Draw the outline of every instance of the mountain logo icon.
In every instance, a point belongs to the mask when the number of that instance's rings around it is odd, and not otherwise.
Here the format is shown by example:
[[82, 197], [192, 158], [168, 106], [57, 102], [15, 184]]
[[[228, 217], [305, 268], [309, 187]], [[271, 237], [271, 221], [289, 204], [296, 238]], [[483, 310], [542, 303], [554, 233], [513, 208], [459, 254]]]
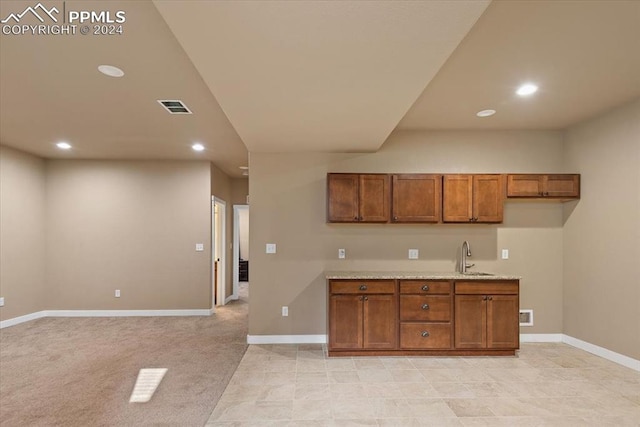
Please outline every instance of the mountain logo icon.
[[17, 14], [13, 13], [9, 14], [6, 18], [0, 21], [3, 24], [8, 24], [12, 19], [15, 23], [19, 23], [21, 19], [30, 13], [38, 19], [42, 23], [46, 22], [42, 16], [48, 16], [54, 23], [58, 22], [57, 18], [52, 13], [58, 14], [59, 10], [55, 7], [53, 7], [49, 10], [40, 3], [33, 7], [29, 6], [21, 13]]

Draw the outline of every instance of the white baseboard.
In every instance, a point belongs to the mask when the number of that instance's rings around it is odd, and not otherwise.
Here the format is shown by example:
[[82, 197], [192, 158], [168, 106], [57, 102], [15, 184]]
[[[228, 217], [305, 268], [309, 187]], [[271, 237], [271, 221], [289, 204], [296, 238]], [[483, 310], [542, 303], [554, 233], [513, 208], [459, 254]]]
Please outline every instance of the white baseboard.
[[251, 344], [323, 344], [327, 342], [327, 336], [323, 334], [324, 335], [247, 335], [247, 343]]
[[30, 321], [46, 317], [156, 317], [179, 316], [209, 316], [215, 311], [212, 309], [187, 309], [185, 310], [48, 310], [32, 313], [3, 321], [0, 322], [0, 329]]
[[601, 357], [637, 371], [640, 371], [640, 361], [607, 349], [581, 340], [564, 334], [562, 342]]
[[234, 294], [233, 294], [229, 296], [225, 299], [225, 304], [229, 303], [230, 301], [237, 300], [239, 299], [238, 295]]
[[563, 334], [520, 334], [520, 343], [544, 343], [546, 342], [551, 343], [557, 343], [562, 342]]
[[40, 311], [2, 321], [0, 321], [0, 329], [16, 325], [30, 321], [42, 318], [47, 317], [47, 311]]

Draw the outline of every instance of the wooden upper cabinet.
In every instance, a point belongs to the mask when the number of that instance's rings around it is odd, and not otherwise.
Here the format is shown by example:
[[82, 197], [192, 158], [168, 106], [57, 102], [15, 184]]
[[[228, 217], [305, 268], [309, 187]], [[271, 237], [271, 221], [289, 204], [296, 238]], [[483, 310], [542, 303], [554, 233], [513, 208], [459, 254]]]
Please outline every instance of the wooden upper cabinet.
[[499, 223], [503, 221], [503, 203], [504, 199], [503, 180], [501, 175], [444, 175], [443, 180], [443, 222], [466, 222]]
[[512, 198], [529, 198], [574, 199], [580, 198], [580, 174], [511, 174], [507, 176], [507, 197]]
[[436, 223], [441, 221], [442, 175], [424, 174], [398, 174], [392, 176], [392, 222], [413, 222]]
[[360, 222], [388, 222], [390, 215], [390, 180], [388, 175], [380, 174], [361, 174], [359, 177], [359, 206], [360, 204], [359, 219]]
[[327, 217], [329, 222], [388, 222], [390, 214], [390, 180], [387, 174], [352, 174], [330, 173], [327, 177]]
[[327, 179], [328, 222], [357, 222], [359, 215], [358, 191], [359, 175], [355, 174], [328, 174]]

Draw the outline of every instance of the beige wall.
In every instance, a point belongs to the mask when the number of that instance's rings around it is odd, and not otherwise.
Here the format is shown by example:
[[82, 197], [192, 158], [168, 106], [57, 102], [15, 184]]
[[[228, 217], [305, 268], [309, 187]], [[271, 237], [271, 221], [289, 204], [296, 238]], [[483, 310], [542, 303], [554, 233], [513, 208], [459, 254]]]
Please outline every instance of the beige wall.
[[[211, 307], [210, 260], [210, 171], [208, 162], [166, 161], [80, 161], [48, 160], [46, 169], [47, 215], [46, 221], [47, 239], [47, 309], [203, 309]], [[195, 252], [195, 243], [204, 243], [205, 252]], [[114, 289], [121, 289], [121, 298], [114, 298]]]
[[[326, 334], [326, 287], [323, 275], [324, 270], [355, 269], [453, 271], [460, 246], [465, 239], [470, 241], [476, 270], [521, 275], [521, 307], [534, 309], [535, 327], [522, 328], [522, 333], [562, 333], [562, 239], [563, 209], [560, 203], [530, 202], [506, 202], [504, 225], [360, 225], [326, 224], [326, 172], [437, 172], [450, 173], [497, 172], [527, 172], [538, 173], [562, 171], [562, 133], [523, 131], [415, 132], [403, 131], [392, 134], [379, 152], [339, 154], [315, 153], [285, 154], [251, 153], [250, 162], [251, 213], [250, 217], [251, 275], [250, 334]], [[420, 249], [420, 261], [407, 261], [408, 248]], [[277, 254], [265, 255], [265, 243], [277, 243]], [[510, 260], [497, 259], [501, 248], [510, 249]], [[346, 248], [347, 260], [337, 260], [337, 248]], [[289, 317], [281, 317], [281, 308], [289, 305]]]
[[582, 197], [579, 203], [572, 203], [565, 206], [567, 218], [564, 229], [564, 333], [571, 336], [640, 360], [640, 280], [638, 276], [638, 265], [640, 261], [640, 100], [635, 102], [571, 129], [567, 132], [564, 152], [566, 167], [582, 174]]
[[45, 299], [44, 293], [45, 287], [45, 162], [40, 158], [0, 145], [0, 297], [5, 297], [5, 306], [0, 308], [0, 321], [43, 310]]
[[243, 205], [247, 204], [247, 197], [249, 193], [249, 186], [247, 178], [233, 178], [231, 181], [231, 200], [233, 205]]

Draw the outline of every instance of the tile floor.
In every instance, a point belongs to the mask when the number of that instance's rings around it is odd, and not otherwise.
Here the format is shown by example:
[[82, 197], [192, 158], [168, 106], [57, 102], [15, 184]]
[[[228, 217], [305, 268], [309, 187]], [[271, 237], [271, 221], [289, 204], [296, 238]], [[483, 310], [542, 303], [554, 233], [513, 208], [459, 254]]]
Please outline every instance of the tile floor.
[[251, 345], [208, 421], [207, 426], [417, 426], [640, 426], [640, 373], [565, 344], [523, 344], [518, 357], [384, 357], [328, 358], [322, 345]]

